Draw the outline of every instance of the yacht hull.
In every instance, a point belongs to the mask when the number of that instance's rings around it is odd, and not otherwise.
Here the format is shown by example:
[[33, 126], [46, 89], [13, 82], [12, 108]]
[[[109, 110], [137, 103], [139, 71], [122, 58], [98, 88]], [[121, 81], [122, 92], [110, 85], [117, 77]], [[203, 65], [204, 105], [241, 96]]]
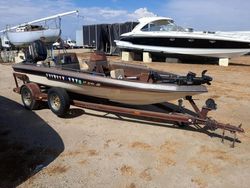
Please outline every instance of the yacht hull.
[[151, 52], [161, 52], [170, 54], [189, 55], [205, 57], [220, 58], [230, 58], [242, 55], [250, 52], [250, 32], [242, 32], [238, 31], [230, 32], [210, 32], [194, 31], [191, 29], [185, 29], [175, 24], [171, 18], [161, 17], [145, 17], [140, 19], [139, 20], [139, 24], [130, 32], [122, 34], [119, 40], [115, 42], [119, 48], [124, 49]]
[[222, 58], [230, 58], [243, 55], [248, 53], [250, 52], [250, 48], [248, 49], [217, 49], [195, 48], [191, 48], [171, 47], [165, 47], [155, 46], [143, 45], [133, 44], [129, 42], [118, 41], [116, 44], [120, 49], [129, 50], [136, 50], [150, 52], [155, 52], [173, 54], [197, 56], [205, 57]]

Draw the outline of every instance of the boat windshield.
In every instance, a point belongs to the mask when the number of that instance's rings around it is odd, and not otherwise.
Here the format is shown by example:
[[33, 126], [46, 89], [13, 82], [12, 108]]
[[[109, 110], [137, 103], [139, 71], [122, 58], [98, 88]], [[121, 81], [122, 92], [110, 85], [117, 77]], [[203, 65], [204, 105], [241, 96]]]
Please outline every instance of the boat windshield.
[[142, 28], [141, 31], [185, 31], [185, 29], [180, 26], [178, 26], [175, 24], [174, 24], [172, 20], [159, 20], [149, 23]]

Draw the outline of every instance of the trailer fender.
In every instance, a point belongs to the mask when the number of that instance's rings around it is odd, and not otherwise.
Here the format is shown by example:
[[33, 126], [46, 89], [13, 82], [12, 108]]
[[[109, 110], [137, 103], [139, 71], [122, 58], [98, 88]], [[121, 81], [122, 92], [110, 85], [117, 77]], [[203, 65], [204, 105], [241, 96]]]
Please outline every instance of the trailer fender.
[[21, 89], [25, 86], [31, 91], [32, 97], [36, 100], [41, 100], [41, 97], [40, 96], [42, 92], [41, 91], [39, 86], [37, 85], [39, 84], [33, 83], [27, 83], [23, 85], [22, 85], [20, 89], [21, 92], [23, 90]]
[[22, 101], [25, 108], [29, 110], [34, 110], [39, 108], [40, 102], [39, 98], [38, 97], [41, 93], [40, 89], [38, 85], [34, 83], [27, 83], [22, 86], [20, 90], [21, 96]]

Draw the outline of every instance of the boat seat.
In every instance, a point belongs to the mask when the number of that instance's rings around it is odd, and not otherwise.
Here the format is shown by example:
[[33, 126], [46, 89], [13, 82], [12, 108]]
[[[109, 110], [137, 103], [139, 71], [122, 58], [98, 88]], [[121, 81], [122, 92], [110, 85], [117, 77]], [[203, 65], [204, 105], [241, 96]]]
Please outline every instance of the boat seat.
[[148, 79], [149, 77], [149, 73], [148, 72], [144, 72], [140, 74], [139, 79], [141, 82], [150, 83], [153, 81]]
[[54, 60], [56, 67], [60, 67], [65, 69], [74, 70], [80, 70], [80, 65], [77, 57], [75, 53], [65, 53], [61, 54], [58, 54], [55, 58]]
[[109, 70], [109, 65], [105, 54], [101, 52], [95, 52], [91, 54], [89, 61], [84, 62], [86, 63], [88, 67], [88, 71], [93, 72], [104, 74], [107, 76], [109, 76], [110, 68]]
[[108, 64], [108, 62], [106, 61], [88, 61], [84, 62], [87, 64], [88, 69], [86, 69], [90, 72], [93, 72], [105, 74], [107, 77], [109, 74], [109, 69], [110, 71]]
[[81, 72], [82, 71], [89, 71], [91, 69], [87, 63], [87, 61], [82, 61], [80, 62], [79, 63]]
[[125, 78], [124, 71], [124, 69], [114, 69], [116, 70], [111, 70], [110, 73], [110, 77], [114, 79], [120, 79], [120, 80]]

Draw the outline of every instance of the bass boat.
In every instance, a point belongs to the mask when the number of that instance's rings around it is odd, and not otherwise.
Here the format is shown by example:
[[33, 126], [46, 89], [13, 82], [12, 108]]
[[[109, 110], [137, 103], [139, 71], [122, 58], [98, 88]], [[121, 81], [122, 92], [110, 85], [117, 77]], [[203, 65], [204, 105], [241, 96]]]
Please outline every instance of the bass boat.
[[[127, 104], [142, 105], [160, 103], [172, 100], [174, 100], [207, 92], [206, 84], [210, 85], [212, 78], [206, 75], [204, 70], [199, 78], [195, 73], [189, 72], [187, 75], [183, 76], [167, 72], [159, 71], [142, 66], [130, 64], [116, 63], [108, 63], [105, 55], [100, 53], [93, 53], [87, 63], [86, 61], [87, 68], [84, 69], [80, 66], [76, 56], [74, 53], [61, 54], [57, 56], [53, 62], [45, 63], [39, 63], [39, 60], [45, 60], [47, 55], [41, 41], [37, 41], [33, 47], [34, 55], [29, 55], [29, 59], [17, 64], [13, 65], [14, 72], [16, 73], [25, 75], [29, 82], [35, 83], [46, 88], [57, 87], [63, 88], [67, 91], [72, 93], [107, 99], [111, 101]], [[40, 50], [35, 49], [40, 47]]]

